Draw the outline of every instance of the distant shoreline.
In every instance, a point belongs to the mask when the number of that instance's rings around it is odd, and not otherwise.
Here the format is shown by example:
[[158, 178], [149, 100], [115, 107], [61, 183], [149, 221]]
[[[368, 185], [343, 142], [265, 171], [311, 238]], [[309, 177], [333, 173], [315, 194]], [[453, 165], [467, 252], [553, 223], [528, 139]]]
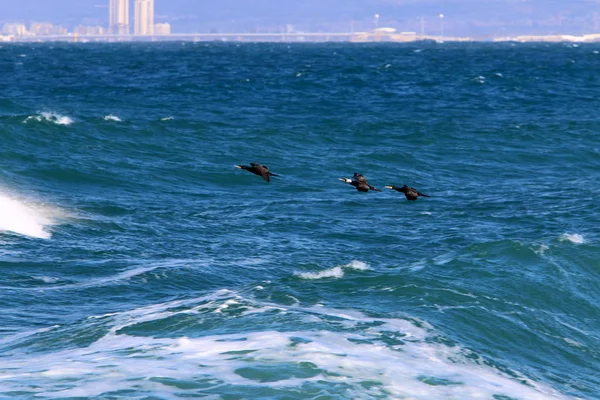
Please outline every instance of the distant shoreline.
[[366, 43], [380, 42], [395, 43], [405, 43], [423, 41], [446, 42], [523, 42], [580, 43], [595, 43], [600, 42], [600, 34], [591, 34], [579, 36], [569, 35], [526, 35], [499, 37], [462, 37], [431, 35], [419, 35], [412, 32], [394, 33], [361, 32], [345, 33], [205, 33], [183, 34], [155, 35], [78, 35], [74, 34], [49, 36], [0, 36], [0, 43], [63, 42], [85, 43], [90, 42], [157, 42], [161, 41], [224, 42], [233, 42], [237, 43], [252, 42], [310, 43], [331, 42]]

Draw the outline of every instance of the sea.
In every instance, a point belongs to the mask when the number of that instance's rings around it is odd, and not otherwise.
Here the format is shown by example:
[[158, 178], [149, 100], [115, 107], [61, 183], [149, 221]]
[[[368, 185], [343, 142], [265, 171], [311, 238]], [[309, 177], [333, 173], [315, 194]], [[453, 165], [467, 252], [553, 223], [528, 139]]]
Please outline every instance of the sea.
[[[0, 49], [0, 399], [315, 399], [523, 400], [600, 399], [600, 44], [554, 43], [422, 43], [249, 43], [215, 42], [93, 43], [4, 43]], [[360, 192], [339, 178], [349, 178], [362, 173], [378, 191]], [[275, 175], [269, 182], [235, 165], [266, 164]], [[430, 196], [411, 201], [387, 186], [406, 184]]]

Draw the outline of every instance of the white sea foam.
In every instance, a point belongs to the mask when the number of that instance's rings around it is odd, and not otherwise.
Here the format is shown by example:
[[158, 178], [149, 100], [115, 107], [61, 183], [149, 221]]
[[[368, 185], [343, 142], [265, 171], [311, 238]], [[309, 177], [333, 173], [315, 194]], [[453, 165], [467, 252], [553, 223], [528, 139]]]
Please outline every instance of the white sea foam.
[[358, 260], [354, 260], [349, 263], [345, 265], [339, 266], [335, 266], [331, 268], [321, 271], [317, 272], [310, 272], [296, 273], [296, 275], [304, 279], [312, 279], [310, 280], [329, 278], [339, 278], [343, 277], [345, 273], [345, 269], [368, 270], [369, 268], [367, 264]]
[[72, 118], [52, 112], [43, 112], [38, 115], [30, 116], [26, 118], [23, 122], [27, 123], [31, 121], [35, 121], [40, 122], [45, 121], [54, 123], [60, 125], [69, 125], [74, 122]]
[[168, 116], [170, 117], [165, 117], [161, 118], [161, 121], [170, 121], [174, 119], [172, 116]]
[[[344, 398], [361, 399], [386, 398], [395, 399], [406, 398], [422, 400], [516, 398], [532, 400], [568, 399], [543, 383], [533, 381], [515, 371], [509, 375], [472, 356], [458, 345], [449, 346], [434, 338], [438, 335], [430, 324], [412, 317], [391, 316], [384, 318], [371, 317], [359, 311], [315, 306], [305, 308], [297, 306], [285, 307], [249, 300], [232, 291], [222, 290], [201, 298], [173, 301], [100, 317], [93, 322], [109, 324], [106, 335], [86, 347], [30, 355], [20, 352], [5, 356], [0, 367], [0, 392], [21, 392], [29, 397], [57, 398], [80, 397], [105, 397], [117, 391], [130, 391], [132, 397], [141, 397], [150, 392], [163, 398], [209, 395], [222, 386], [251, 395], [271, 389], [298, 394], [316, 384], [324, 394], [344, 384]], [[233, 304], [257, 310], [281, 309], [280, 318], [288, 317], [290, 321], [311, 320], [317, 329], [283, 331], [269, 328], [270, 316], [252, 324], [248, 332], [221, 334], [207, 332], [205, 336], [187, 337], [138, 336], [118, 331], [142, 322], [159, 320], [180, 314], [192, 319], [196, 313], [199, 321], [211, 316], [225, 322], [233, 318], [239, 318], [235, 325], [242, 324], [247, 316], [225, 312]], [[274, 369], [279, 370], [274, 379], [262, 380], [244, 372]], [[293, 371], [299, 368], [309, 369], [310, 373], [299, 377]], [[54, 328], [54, 334], [62, 328]]]
[[535, 253], [541, 256], [544, 256], [546, 250], [550, 249], [549, 248], [546, 244], [540, 244], [537, 249], [534, 250]]
[[104, 116], [104, 120], [109, 121], [122, 122], [122, 120], [117, 116], [111, 114]]
[[369, 269], [369, 265], [366, 263], [362, 261], [358, 260], [352, 260], [350, 263], [344, 266], [346, 268], [358, 270], [367, 270]]
[[228, 308], [233, 305], [237, 305], [240, 304], [239, 302], [234, 299], [230, 299], [228, 300], [227, 300], [219, 306], [217, 308], [214, 312], [220, 313], [224, 310]]
[[335, 278], [340, 278], [344, 276], [344, 272], [341, 266], [337, 266], [332, 268], [318, 272], [308, 272], [300, 273], [297, 275], [304, 279], [312, 279]]
[[575, 234], [565, 233], [560, 238], [561, 241], [569, 241], [575, 244], [581, 244], [585, 242], [585, 241], [584, 237], [580, 234], [574, 233]]
[[42, 205], [27, 202], [21, 199], [15, 198], [5, 193], [0, 189], [0, 231], [11, 232], [30, 237], [47, 239], [51, 237], [51, 233], [47, 230], [54, 222], [52, 216], [58, 214], [52, 208]]
[[33, 276], [32, 278], [43, 282], [48, 284], [55, 283], [59, 281], [59, 278], [46, 276]]

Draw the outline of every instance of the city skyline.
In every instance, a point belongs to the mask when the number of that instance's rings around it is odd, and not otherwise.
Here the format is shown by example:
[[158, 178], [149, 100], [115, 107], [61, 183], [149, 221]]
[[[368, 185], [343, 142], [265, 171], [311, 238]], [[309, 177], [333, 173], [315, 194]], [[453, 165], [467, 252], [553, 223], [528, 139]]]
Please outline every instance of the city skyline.
[[[131, 25], [130, 12], [131, 4], [129, 0], [109, 0], [108, 12], [109, 18], [108, 32], [111, 34], [122, 35], [129, 35], [131, 32]], [[136, 35], [150, 35], [154, 34], [154, 0], [134, 0], [133, 7], [133, 33]]]
[[549, 0], [489, 0], [485, 2], [470, 0], [307, 0], [301, 2], [265, 0], [244, 1], [240, 0], [221, 0], [217, 3], [206, 0], [171, 0], [167, 1], [141, 0], [53, 0], [54, 7], [48, 8], [48, 3], [41, 0], [22, 0], [17, 4], [9, 0], [0, 0], [0, 25], [15, 25], [3, 33], [23, 36], [34, 33], [33, 24], [52, 25], [56, 28], [35, 29], [39, 32], [56, 32], [64, 30], [82, 35], [155, 35], [196, 33], [213, 34], [287, 34], [335, 32], [340, 33], [371, 32], [378, 28], [387, 28], [402, 32], [413, 32], [420, 36], [475, 37], [482, 40], [521, 35], [561, 35], [582, 36], [600, 32], [600, 1], [594, 0], [553, 1]]

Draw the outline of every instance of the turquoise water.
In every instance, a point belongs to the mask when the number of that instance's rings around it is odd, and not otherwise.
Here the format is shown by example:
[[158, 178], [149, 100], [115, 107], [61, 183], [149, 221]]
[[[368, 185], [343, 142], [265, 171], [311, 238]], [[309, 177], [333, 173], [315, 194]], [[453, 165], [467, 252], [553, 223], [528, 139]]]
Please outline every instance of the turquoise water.
[[[0, 46], [0, 355], [0, 398], [30, 399], [495, 399], [600, 399], [600, 201], [600, 69], [600, 45], [528, 44], [231, 44], [223, 43], [47, 44], [7, 44]], [[361, 193], [338, 179], [360, 172], [384, 192]], [[261, 162], [278, 175], [268, 183], [234, 165]], [[411, 202], [384, 185], [410, 185], [433, 197]]]

